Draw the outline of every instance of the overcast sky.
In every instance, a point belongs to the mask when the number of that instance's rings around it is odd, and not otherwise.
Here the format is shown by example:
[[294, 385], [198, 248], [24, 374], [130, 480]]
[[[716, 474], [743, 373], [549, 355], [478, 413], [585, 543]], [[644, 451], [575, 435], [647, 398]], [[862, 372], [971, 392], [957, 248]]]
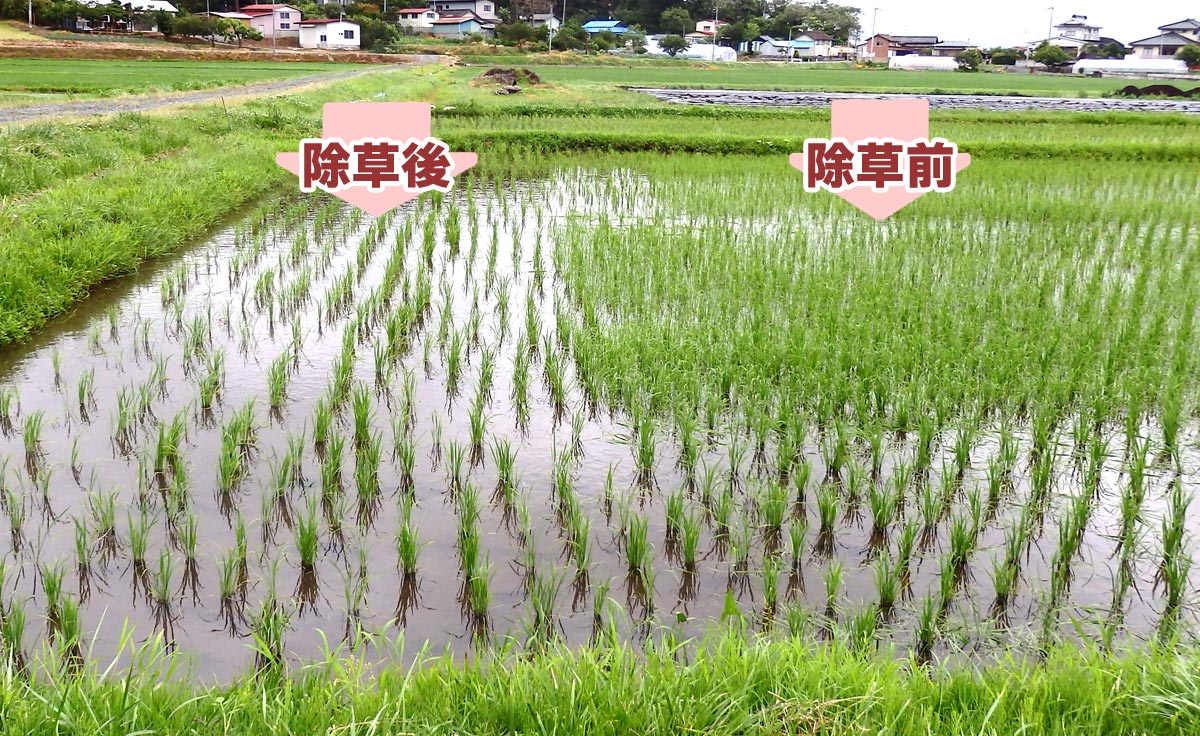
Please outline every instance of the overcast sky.
[[1100, 26], [1100, 34], [1125, 43], [1155, 35], [1157, 27], [1184, 19], [1200, 17], [1200, 3], [1196, 0], [1148, 0], [1140, 2], [1128, 0], [1007, 0], [979, 2], [967, 0], [861, 0], [857, 3], [845, 2], [862, 8], [860, 17], [864, 38], [871, 33], [874, 8], [879, 8], [875, 21], [876, 32], [912, 35], [935, 35], [944, 40], [966, 41], [983, 46], [1005, 46], [1045, 38], [1051, 21], [1051, 5], [1055, 24], [1066, 20], [1073, 14], [1086, 15], [1091, 23]]

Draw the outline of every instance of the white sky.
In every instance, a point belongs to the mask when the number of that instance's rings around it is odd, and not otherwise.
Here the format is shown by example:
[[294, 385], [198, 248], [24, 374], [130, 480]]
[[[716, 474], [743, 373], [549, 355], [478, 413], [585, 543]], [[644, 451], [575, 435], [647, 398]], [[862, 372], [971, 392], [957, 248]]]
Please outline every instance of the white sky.
[[879, 8], [875, 22], [876, 32], [909, 35], [935, 35], [944, 40], [966, 41], [983, 46], [1006, 46], [1045, 38], [1050, 24], [1052, 5], [1054, 24], [1065, 21], [1073, 14], [1086, 15], [1090, 23], [1100, 26], [1100, 34], [1126, 43], [1158, 34], [1157, 27], [1188, 18], [1200, 18], [1200, 0], [998, 0], [861, 0], [845, 3], [860, 6], [863, 38], [871, 34], [874, 8]]

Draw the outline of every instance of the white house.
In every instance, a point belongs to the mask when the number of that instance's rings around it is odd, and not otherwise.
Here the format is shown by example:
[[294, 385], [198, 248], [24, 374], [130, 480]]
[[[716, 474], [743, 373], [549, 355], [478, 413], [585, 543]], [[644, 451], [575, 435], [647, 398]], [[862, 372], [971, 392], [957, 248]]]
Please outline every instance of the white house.
[[313, 19], [299, 21], [299, 40], [301, 48], [332, 49], [359, 49], [361, 42], [361, 29], [358, 23], [352, 21], [335, 19]]
[[397, 25], [416, 31], [430, 33], [434, 23], [440, 16], [439, 12], [429, 7], [414, 7], [410, 8], [403, 8], [397, 11]]
[[303, 13], [296, 7], [284, 4], [258, 4], [242, 6], [240, 12], [250, 16], [249, 24], [266, 38], [298, 38]]
[[1099, 33], [1100, 27], [1087, 22], [1087, 16], [1081, 15], [1072, 15], [1068, 20], [1055, 26], [1060, 38], [1076, 40], [1082, 42], [1097, 42], [1101, 38]]

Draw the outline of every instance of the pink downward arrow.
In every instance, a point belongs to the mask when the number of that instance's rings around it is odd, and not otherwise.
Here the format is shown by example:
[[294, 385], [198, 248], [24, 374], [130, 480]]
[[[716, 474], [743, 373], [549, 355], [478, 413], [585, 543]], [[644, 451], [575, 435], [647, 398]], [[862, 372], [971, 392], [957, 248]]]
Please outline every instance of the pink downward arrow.
[[[401, 141], [411, 138], [422, 139], [430, 136], [432, 107], [429, 103], [409, 102], [353, 102], [349, 103], [328, 103], [323, 106], [323, 138], [339, 138], [346, 141], [384, 138]], [[407, 191], [401, 187], [387, 187], [374, 191], [366, 187], [355, 186], [342, 189], [331, 194], [375, 216], [379, 216], [419, 196], [420, 192]], [[477, 164], [476, 153], [449, 152], [454, 165], [451, 175], [456, 178]], [[302, 174], [299, 151], [277, 152], [276, 163], [298, 177]]]
[[[928, 138], [929, 110], [928, 100], [915, 98], [882, 100], [864, 99], [851, 99], [835, 100], [831, 103], [831, 137], [855, 141], [873, 138], [888, 138], [905, 141]], [[910, 192], [899, 186], [880, 191], [868, 186], [853, 186], [835, 193], [854, 206], [875, 219], [882, 221], [927, 192]], [[958, 153], [954, 162], [955, 172], [962, 171], [971, 163], [970, 154]], [[789, 163], [803, 173], [806, 162], [802, 153], [790, 154]]]

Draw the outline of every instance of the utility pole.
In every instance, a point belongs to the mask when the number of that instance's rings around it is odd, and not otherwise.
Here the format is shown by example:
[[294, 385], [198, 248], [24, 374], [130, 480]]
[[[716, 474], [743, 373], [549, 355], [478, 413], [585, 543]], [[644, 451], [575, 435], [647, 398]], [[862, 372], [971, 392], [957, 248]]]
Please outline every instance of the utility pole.
[[1052, 6], [1047, 9], [1050, 11], [1050, 19], [1048, 28], [1047, 43], [1053, 36], [1053, 31], [1054, 23], [1053, 25], [1054, 7]]
[[[550, 18], [548, 22], [550, 29], [548, 37], [548, 50], [552, 50], [552, 46], [555, 33], [555, 29], [553, 25], [554, 17], [554, 6], [552, 1], [551, 8]], [[560, 23], [565, 23], [566, 15], [567, 0], [563, 0], [563, 16]]]
[[877, 15], [880, 8], [877, 7], [873, 9], [872, 23], [871, 36], [868, 42], [870, 46], [870, 54], [873, 58], [876, 54], [875, 50], [876, 42], [876, 27]]
[[711, 60], [715, 62], [715, 51], [717, 43], [719, 30], [719, 2], [714, 2], [714, 23], [711, 44], [712, 42]]

